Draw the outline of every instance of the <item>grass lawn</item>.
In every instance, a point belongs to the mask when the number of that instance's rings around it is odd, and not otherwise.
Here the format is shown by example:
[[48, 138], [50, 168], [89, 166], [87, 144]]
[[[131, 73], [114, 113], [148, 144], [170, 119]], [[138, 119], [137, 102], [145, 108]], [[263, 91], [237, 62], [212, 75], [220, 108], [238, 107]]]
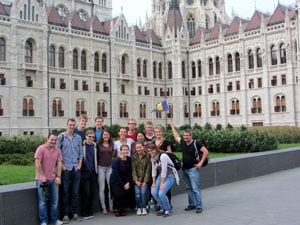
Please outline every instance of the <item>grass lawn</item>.
[[[35, 169], [34, 165], [26, 166], [6, 165], [0, 165], [0, 185], [14, 184], [27, 182], [34, 181], [35, 173]], [[215, 158], [217, 158], [229, 156], [241, 154], [242, 153], [215, 153], [211, 152], [209, 153], [209, 157], [210, 159]], [[277, 149], [282, 149], [300, 146], [300, 143], [296, 144], [280, 144]], [[180, 159], [181, 157], [181, 153], [176, 153], [176, 156], [177, 154]]]
[[34, 181], [35, 172], [35, 168], [33, 165], [29, 166], [6, 165], [0, 165], [0, 185], [14, 184], [18, 183], [22, 183], [27, 182]]

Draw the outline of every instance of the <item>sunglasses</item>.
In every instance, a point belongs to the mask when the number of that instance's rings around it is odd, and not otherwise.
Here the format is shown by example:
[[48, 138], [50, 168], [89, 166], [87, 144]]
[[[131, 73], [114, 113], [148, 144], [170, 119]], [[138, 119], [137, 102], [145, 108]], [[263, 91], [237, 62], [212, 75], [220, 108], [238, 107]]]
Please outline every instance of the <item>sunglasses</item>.
[[95, 138], [95, 136], [87, 136], [90, 138]]

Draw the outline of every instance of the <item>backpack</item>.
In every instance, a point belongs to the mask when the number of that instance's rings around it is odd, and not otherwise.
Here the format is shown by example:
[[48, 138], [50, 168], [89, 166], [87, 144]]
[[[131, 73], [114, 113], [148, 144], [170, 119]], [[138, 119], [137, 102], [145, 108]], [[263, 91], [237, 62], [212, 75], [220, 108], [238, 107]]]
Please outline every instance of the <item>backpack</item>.
[[[180, 159], [174, 154], [170, 152], [163, 152], [162, 154], [164, 153], [168, 155], [168, 156], [171, 160], [173, 162], [174, 166], [177, 171], [181, 169], [182, 167], [182, 163]], [[170, 166], [174, 167], [172, 165], [168, 165]]]
[[[196, 141], [195, 139], [194, 141], [195, 155], [197, 161], [200, 161], [202, 157], [203, 156], [201, 151], [197, 148]], [[209, 160], [208, 156], [203, 163], [202, 166], [203, 167], [204, 167], [208, 164]]]
[[57, 146], [60, 148], [61, 152], [64, 144], [64, 132], [63, 132], [57, 137], [61, 139], [61, 146]]

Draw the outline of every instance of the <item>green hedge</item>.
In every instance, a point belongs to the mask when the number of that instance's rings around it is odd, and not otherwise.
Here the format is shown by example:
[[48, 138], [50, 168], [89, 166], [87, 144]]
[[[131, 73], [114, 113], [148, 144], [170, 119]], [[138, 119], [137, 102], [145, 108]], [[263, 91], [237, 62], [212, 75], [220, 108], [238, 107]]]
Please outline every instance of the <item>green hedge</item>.
[[[229, 125], [225, 128], [223, 128], [219, 125], [214, 129], [210, 124], [206, 124], [203, 128], [196, 124], [193, 128], [187, 125], [178, 128], [178, 131], [181, 136], [185, 129], [191, 128], [193, 133], [193, 137], [195, 140], [199, 140], [203, 142], [211, 152], [215, 152], [230, 153], [239, 152], [243, 153], [264, 151], [277, 149], [277, 145], [280, 143], [300, 143], [300, 128], [290, 127], [270, 127], [250, 128], [242, 127], [239, 129], [235, 129]], [[47, 138], [40, 136], [15, 136], [11, 137], [0, 137], [0, 164], [7, 163], [11, 164], [24, 165], [32, 164], [33, 156], [37, 147], [45, 142]], [[169, 125], [164, 132], [164, 137], [172, 142], [174, 147], [174, 151], [180, 151], [180, 148], [174, 139]], [[118, 131], [120, 127], [119, 125], [113, 125], [112, 127], [104, 127], [111, 131], [114, 139], [118, 137]], [[138, 125], [139, 130], [144, 129], [144, 125]], [[63, 129], [54, 131], [58, 134], [64, 130]]]

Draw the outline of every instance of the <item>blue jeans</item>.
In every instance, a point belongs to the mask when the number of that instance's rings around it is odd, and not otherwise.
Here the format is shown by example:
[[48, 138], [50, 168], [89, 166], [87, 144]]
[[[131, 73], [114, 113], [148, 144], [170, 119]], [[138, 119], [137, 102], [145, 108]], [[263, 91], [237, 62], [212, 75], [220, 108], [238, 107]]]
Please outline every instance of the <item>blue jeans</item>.
[[199, 170], [196, 168], [192, 168], [188, 169], [183, 169], [183, 176], [188, 194], [188, 204], [191, 206], [196, 206], [196, 208], [202, 208], [202, 199], [200, 183], [200, 177]]
[[136, 203], [136, 207], [139, 208], [146, 208], [147, 203], [148, 193], [149, 184], [147, 184], [143, 187], [141, 187], [137, 185], [134, 185], [135, 197]]
[[[57, 212], [58, 204], [58, 185], [56, 185], [54, 180], [47, 180], [47, 185], [44, 189], [39, 186], [43, 183], [39, 180], [36, 180], [36, 185], [38, 196], [38, 208], [40, 223], [46, 223], [50, 222], [55, 223], [58, 219], [58, 210]], [[48, 200], [49, 202], [49, 212], [50, 214], [48, 219]]]
[[73, 169], [72, 171], [64, 170], [62, 172], [62, 210], [63, 216], [68, 215], [78, 214], [79, 212], [78, 204], [79, 198], [79, 189], [81, 176], [81, 172], [82, 171]]
[[159, 204], [159, 205], [162, 209], [170, 211], [171, 210], [171, 206], [168, 198], [166, 194], [171, 188], [175, 181], [175, 180], [174, 176], [167, 176], [165, 180], [164, 186], [164, 190], [160, 190], [160, 184], [161, 176], [159, 175], [156, 180], [156, 182], [155, 187], [151, 189], [151, 193], [154, 198]]

